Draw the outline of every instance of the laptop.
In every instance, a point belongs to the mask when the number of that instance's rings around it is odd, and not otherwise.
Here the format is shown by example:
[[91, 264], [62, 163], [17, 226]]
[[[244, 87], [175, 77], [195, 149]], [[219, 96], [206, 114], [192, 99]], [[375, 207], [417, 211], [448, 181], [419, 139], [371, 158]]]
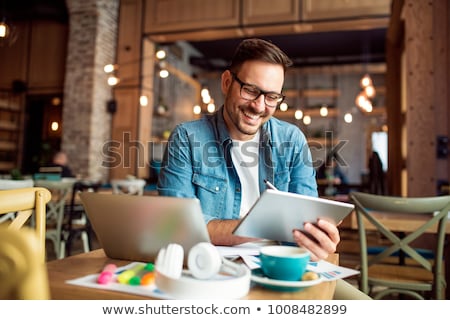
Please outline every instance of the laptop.
[[158, 196], [143, 196], [116, 194], [106, 194], [90, 192], [81, 192], [80, 197], [93, 229], [106, 255], [111, 258], [135, 261], [154, 262], [159, 250], [171, 243], [179, 243], [183, 248], [186, 263], [189, 251], [194, 245], [200, 242], [210, 242], [209, 236], [202, 212], [199, 200], [195, 198], [182, 198]]

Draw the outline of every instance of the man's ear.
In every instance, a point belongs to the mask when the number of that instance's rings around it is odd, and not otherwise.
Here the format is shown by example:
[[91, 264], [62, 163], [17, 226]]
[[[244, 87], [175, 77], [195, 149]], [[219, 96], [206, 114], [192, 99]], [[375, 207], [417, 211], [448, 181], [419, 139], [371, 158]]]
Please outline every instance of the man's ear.
[[221, 78], [221, 89], [223, 94], [226, 95], [232, 83], [232, 76], [230, 71], [228, 70], [226, 70], [222, 73]]

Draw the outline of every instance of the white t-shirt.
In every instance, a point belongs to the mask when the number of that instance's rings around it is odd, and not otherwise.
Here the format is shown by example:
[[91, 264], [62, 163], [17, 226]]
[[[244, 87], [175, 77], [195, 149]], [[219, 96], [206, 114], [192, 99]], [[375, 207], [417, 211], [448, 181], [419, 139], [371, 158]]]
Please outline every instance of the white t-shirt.
[[237, 171], [241, 184], [241, 198], [240, 217], [245, 216], [249, 210], [260, 196], [259, 189], [259, 172], [258, 168], [259, 150], [259, 131], [252, 140], [244, 141], [233, 140], [233, 146], [231, 149], [231, 155], [233, 163]]

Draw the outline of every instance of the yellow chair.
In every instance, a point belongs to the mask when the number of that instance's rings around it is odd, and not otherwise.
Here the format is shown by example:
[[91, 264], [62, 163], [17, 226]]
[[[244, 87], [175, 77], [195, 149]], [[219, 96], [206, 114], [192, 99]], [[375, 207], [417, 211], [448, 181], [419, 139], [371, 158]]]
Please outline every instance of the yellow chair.
[[45, 261], [45, 244], [46, 222], [46, 204], [50, 201], [51, 195], [47, 189], [43, 188], [34, 187], [32, 188], [27, 188], [8, 190], [0, 190], [0, 215], [7, 214], [11, 212], [17, 212], [15, 216], [11, 222], [6, 222], [3, 224], [7, 224], [9, 229], [16, 230], [20, 229], [27, 223], [34, 212], [35, 216], [34, 220], [40, 254], [40, 259], [43, 264]]
[[[447, 219], [450, 209], [450, 196], [422, 197], [398, 197], [377, 195], [358, 192], [351, 192], [350, 197], [354, 204], [357, 215], [358, 229], [361, 252], [360, 279], [360, 290], [378, 299], [391, 296], [391, 294], [398, 294], [417, 299], [431, 298], [440, 299], [444, 298], [445, 281], [443, 263], [444, 247]], [[418, 238], [426, 233], [433, 234], [433, 242], [428, 241], [427, 245], [432, 244], [431, 248], [418, 248]], [[383, 241], [382, 245], [372, 249], [367, 239], [376, 232]]]
[[42, 260], [42, 249], [37, 234], [32, 229], [25, 227], [18, 230], [12, 229], [0, 224], [0, 300], [23, 299], [43, 300], [50, 298], [50, 294], [47, 271], [44, 263]]

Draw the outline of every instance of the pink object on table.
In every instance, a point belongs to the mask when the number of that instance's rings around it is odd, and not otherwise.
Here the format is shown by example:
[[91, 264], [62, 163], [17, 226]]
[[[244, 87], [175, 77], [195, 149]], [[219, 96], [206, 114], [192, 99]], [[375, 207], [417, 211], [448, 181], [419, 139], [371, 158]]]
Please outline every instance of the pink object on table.
[[100, 274], [97, 279], [97, 283], [102, 284], [107, 284], [110, 282], [117, 267], [115, 264], [110, 264], [106, 265]]

